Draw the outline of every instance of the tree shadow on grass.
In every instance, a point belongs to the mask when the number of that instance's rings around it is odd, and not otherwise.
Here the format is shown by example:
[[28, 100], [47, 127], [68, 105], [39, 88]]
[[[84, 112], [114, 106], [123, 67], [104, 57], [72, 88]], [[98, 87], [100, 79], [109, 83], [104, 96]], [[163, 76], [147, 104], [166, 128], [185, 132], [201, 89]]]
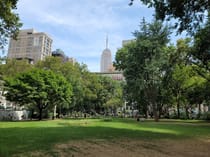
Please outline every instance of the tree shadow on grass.
[[78, 140], [98, 139], [111, 140], [115, 140], [124, 138], [128, 138], [138, 140], [151, 140], [168, 139], [172, 139], [187, 138], [187, 136], [180, 135], [168, 132], [157, 132], [150, 130], [138, 130], [123, 128], [116, 128], [104, 126], [95, 126], [83, 125], [74, 125], [67, 122], [60, 122], [58, 127], [31, 127], [21, 128], [17, 127], [9, 128], [0, 128], [0, 156], [4, 157], [8, 157], [17, 154], [25, 153], [35, 151], [47, 151], [52, 150], [54, 145], [60, 143], [64, 143], [69, 141]]

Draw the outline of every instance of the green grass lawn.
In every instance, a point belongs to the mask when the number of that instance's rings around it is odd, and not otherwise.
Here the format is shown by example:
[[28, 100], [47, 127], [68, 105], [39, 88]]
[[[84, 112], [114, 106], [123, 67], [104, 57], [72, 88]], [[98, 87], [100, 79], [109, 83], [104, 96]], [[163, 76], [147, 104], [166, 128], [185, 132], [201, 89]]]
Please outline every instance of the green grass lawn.
[[0, 122], [0, 157], [4, 157], [11, 156], [17, 154], [25, 153], [38, 150], [39, 151], [50, 151], [55, 144], [68, 142], [69, 141], [79, 140], [96, 139], [102, 139], [109, 140], [127, 138], [132, 139], [147, 140], [151, 141], [154, 140], [165, 139], [176, 140], [194, 138], [210, 138], [210, 123], [208, 123], [197, 121], [168, 121], [168, 120], [157, 122], [150, 121], [140, 122], [130, 119], [113, 119], [109, 120], [99, 119], [76, 119], [78, 120], [70, 119], [64, 119], [66, 120], [42, 121], [13, 122]]

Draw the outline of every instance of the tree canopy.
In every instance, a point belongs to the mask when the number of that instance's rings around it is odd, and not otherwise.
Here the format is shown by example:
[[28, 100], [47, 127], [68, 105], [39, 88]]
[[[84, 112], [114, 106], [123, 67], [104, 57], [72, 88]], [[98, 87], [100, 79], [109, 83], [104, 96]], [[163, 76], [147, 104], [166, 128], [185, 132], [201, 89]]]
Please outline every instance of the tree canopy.
[[35, 107], [38, 111], [39, 113], [39, 120], [43, 119], [42, 118], [42, 114], [44, 109], [55, 106], [58, 103], [70, 104], [71, 100], [72, 93], [72, 89], [71, 84], [67, 82], [65, 78], [60, 75], [58, 75], [49, 70], [34, 69], [30, 70], [30, 71], [19, 74], [14, 77], [12, 77], [5, 79], [5, 81], [4, 85], [6, 93], [5, 95], [7, 99], [13, 102], [17, 103], [21, 105], [31, 105]]
[[[154, 7], [155, 9], [157, 19], [162, 20], [166, 20], [168, 21], [172, 19], [176, 19], [175, 27], [179, 29], [177, 30], [180, 32], [186, 30], [191, 33], [195, 32], [201, 25], [202, 21], [203, 23], [210, 9], [210, 4], [209, 0], [157, 0], [140, 0], [141, 2], [149, 7]], [[130, 5], [132, 5], [134, 0], [130, 0]]]
[[19, 29], [22, 25], [20, 22], [20, 20], [18, 14], [13, 11], [14, 9], [15, 11], [18, 0], [0, 0], [0, 49], [2, 49], [5, 45], [7, 42], [8, 38], [12, 37], [16, 39]]
[[129, 96], [133, 99], [133, 103], [142, 104], [139, 106], [143, 106], [145, 112], [143, 113], [146, 115], [147, 109], [149, 105], [152, 105], [152, 112], [154, 115], [156, 120], [158, 120], [158, 115], [157, 111], [159, 88], [162, 82], [161, 78], [163, 77], [165, 68], [167, 53], [165, 50], [165, 46], [169, 41], [169, 36], [170, 32], [168, 27], [163, 25], [160, 21], [155, 21], [152, 23], [148, 23], [143, 19], [140, 26], [140, 30], [134, 31], [134, 35], [136, 38], [136, 42], [133, 42], [127, 45], [123, 48], [117, 52], [115, 66], [120, 70], [124, 70], [124, 75], [126, 79], [126, 90]]

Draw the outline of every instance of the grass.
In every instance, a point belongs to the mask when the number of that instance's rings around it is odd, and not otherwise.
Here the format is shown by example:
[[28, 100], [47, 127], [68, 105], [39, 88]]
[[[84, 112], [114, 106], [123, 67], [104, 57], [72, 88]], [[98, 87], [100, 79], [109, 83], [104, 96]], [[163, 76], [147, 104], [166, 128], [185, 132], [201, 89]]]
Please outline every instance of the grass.
[[164, 120], [157, 123], [152, 121], [138, 122], [134, 120], [128, 119], [113, 119], [109, 120], [99, 119], [82, 119], [78, 120], [64, 119], [66, 120], [42, 121], [14, 122], [0, 122], [0, 156], [4, 157], [11, 156], [15, 154], [19, 154], [34, 151], [53, 151], [52, 149], [55, 144], [78, 140], [99, 139], [109, 140], [126, 138], [153, 141], [151, 140], [167, 139], [178, 140], [183, 139], [210, 138], [210, 124], [208, 123], [197, 121], [170, 121]]

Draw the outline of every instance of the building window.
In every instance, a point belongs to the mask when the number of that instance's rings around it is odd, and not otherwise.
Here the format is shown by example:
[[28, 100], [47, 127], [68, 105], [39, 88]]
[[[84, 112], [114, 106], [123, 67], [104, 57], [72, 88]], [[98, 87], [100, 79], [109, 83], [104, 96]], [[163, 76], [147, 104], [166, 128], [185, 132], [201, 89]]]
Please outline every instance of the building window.
[[35, 46], [39, 46], [39, 37], [34, 37], [34, 41], [33, 45]]

